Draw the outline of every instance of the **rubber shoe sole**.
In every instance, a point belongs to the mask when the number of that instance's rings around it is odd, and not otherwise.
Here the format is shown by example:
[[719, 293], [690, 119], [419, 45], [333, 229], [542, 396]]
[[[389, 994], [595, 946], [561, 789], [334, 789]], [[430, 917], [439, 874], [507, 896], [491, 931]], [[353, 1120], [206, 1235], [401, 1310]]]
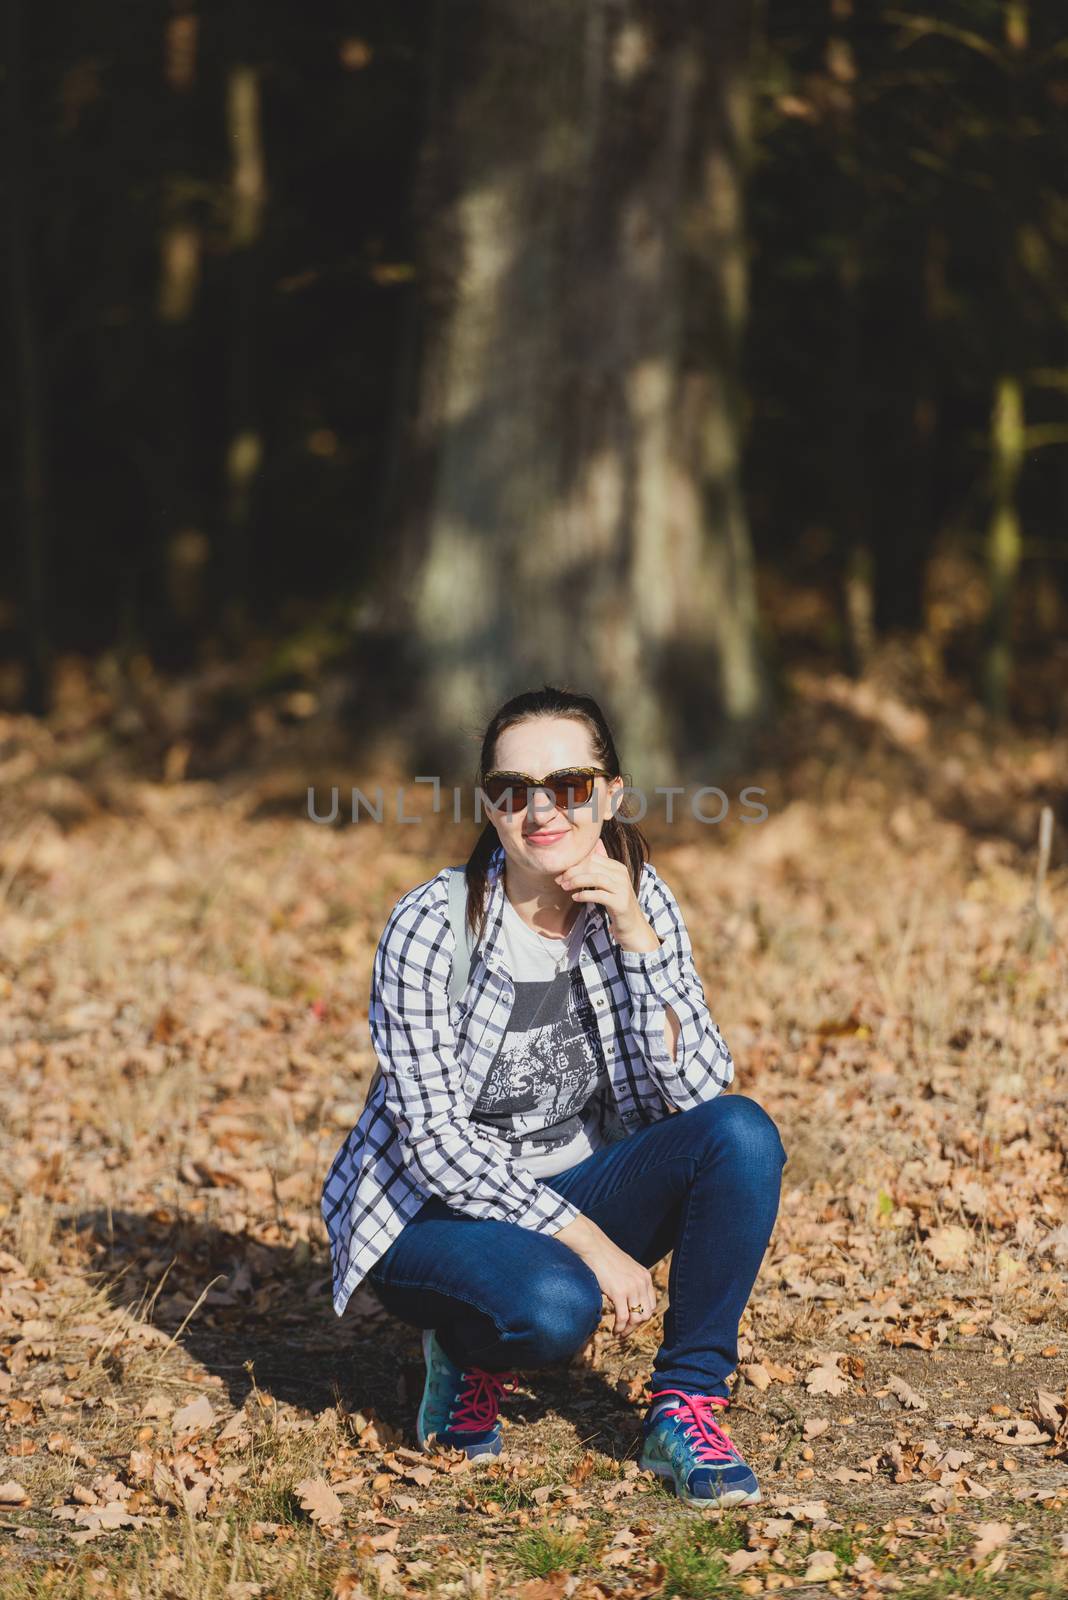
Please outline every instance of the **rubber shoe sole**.
[[666, 1463], [649, 1464], [639, 1463], [644, 1470], [652, 1471], [681, 1503], [696, 1508], [706, 1508], [725, 1509], [740, 1505], [750, 1505], [761, 1502], [761, 1490], [728, 1489], [716, 1497], [694, 1496], [679, 1491], [673, 1469]]
[[724, 1487], [721, 1492], [711, 1495], [694, 1495], [680, 1485], [677, 1471], [670, 1461], [664, 1459], [663, 1453], [654, 1446], [650, 1449], [649, 1437], [645, 1436], [639, 1458], [639, 1467], [654, 1473], [669, 1490], [681, 1503], [697, 1508], [709, 1507], [726, 1509], [735, 1506], [756, 1504], [761, 1501], [761, 1493], [754, 1474], [748, 1469], [751, 1481], [748, 1487], [744, 1484]]

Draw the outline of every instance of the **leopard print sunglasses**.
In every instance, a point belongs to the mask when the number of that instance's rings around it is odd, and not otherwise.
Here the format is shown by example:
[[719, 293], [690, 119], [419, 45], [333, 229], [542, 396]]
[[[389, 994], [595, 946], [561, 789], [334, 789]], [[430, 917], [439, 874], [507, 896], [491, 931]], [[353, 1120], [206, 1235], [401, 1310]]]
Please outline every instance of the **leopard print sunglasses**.
[[557, 808], [566, 811], [588, 804], [593, 795], [595, 779], [599, 775], [611, 779], [614, 775], [599, 767], [570, 767], [552, 772], [539, 780], [525, 773], [495, 770], [485, 776], [480, 787], [488, 803], [495, 809], [507, 809], [509, 815], [523, 811], [530, 802], [530, 796], [536, 791], [545, 790], [551, 795]]

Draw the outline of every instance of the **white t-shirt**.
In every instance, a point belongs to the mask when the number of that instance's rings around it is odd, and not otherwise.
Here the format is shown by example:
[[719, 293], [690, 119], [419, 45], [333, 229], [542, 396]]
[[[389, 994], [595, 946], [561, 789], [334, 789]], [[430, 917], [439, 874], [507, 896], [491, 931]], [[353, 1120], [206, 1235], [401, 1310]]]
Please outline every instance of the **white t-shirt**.
[[578, 965], [587, 916], [585, 902], [567, 938], [550, 938], [531, 929], [505, 896], [502, 931], [507, 961], [516, 987], [513, 1009], [498, 1055], [489, 1069], [471, 1116], [511, 1142], [514, 1159], [536, 1177], [550, 1176], [578, 1163], [609, 1140], [605, 1132], [614, 1113], [614, 1100], [596, 1021]]

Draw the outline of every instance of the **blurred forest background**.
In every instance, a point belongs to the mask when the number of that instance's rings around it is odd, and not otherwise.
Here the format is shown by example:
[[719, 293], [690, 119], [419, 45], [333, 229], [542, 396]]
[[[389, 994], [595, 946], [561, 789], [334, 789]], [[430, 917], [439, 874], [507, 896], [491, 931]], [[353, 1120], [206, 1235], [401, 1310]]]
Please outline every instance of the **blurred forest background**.
[[742, 749], [789, 695], [793, 668], [859, 678], [890, 653], [911, 692], [1051, 731], [1063, 729], [1068, 656], [1068, 33], [1055, 0], [787, 0], [781, 4], [530, 0], [282, 5], [7, 0], [6, 64], [8, 254], [0, 571], [0, 708], [38, 714], [81, 700], [117, 738], [155, 741], [175, 777], [209, 770], [239, 747], [207, 732], [258, 707], [261, 731], [325, 715], [359, 744], [386, 726], [417, 758], [449, 760], [456, 726], [475, 727], [505, 694], [546, 678], [602, 694], [638, 767]]

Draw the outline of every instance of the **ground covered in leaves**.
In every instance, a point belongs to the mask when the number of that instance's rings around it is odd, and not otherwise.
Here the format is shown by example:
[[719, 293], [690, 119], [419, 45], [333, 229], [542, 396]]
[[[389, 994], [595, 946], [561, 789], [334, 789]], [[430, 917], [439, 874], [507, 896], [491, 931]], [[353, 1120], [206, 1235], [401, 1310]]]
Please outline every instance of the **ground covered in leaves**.
[[[421, 1373], [417, 1331], [390, 1320], [363, 1291], [335, 1318], [318, 1203], [324, 1168], [361, 1108], [373, 1064], [366, 1024], [370, 957], [397, 895], [469, 850], [473, 832], [441, 823], [319, 826], [306, 816], [307, 784], [369, 787], [379, 776], [281, 737], [215, 777], [185, 777], [189, 750], [168, 751], [155, 773], [112, 760], [91, 717], [0, 723], [0, 1359], [2, 1595], [162, 1597], [517, 1595], [529, 1600], [759, 1594], [1055, 1597], [1068, 1587], [1068, 1218], [1065, 1149], [1068, 1126], [1068, 868], [1065, 854], [1068, 741], [997, 736], [974, 714], [922, 706], [874, 684], [798, 678], [789, 718], [738, 782], [763, 785], [769, 818], [758, 825], [647, 822], [656, 862], [685, 911], [709, 1002], [736, 1059], [737, 1085], [775, 1115], [789, 1153], [779, 1224], [747, 1315], [729, 1425], [762, 1480], [764, 1503], [739, 1514], [687, 1511], [636, 1465], [641, 1402], [661, 1328], [668, 1262], [656, 1268], [660, 1314], [628, 1342], [612, 1337], [610, 1316], [568, 1367], [529, 1375], [505, 1404], [506, 1454], [487, 1468], [412, 1448]], [[1035, 902], [1036, 839], [1043, 805], [1056, 816], [1051, 870]]]

